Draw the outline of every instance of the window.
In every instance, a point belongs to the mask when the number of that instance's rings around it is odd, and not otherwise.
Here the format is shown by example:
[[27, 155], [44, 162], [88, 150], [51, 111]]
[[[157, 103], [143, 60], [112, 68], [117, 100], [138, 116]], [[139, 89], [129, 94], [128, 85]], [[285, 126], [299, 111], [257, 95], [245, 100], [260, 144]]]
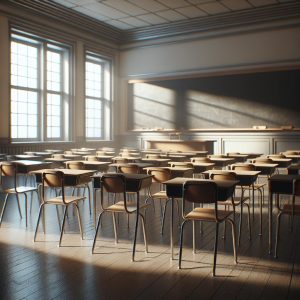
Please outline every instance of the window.
[[110, 127], [111, 113], [111, 62], [103, 59], [95, 54], [87, 52], [86, 56], [85, 69], [85, 110], [86, 138], [90, 140], [110, 139], [111, 125]]
[[25, 33], [13, 32], [11, 36], [11, 138], [15, 141], [28, 141], [69, 140], [69, 118], [67, 117], [70, 98], [69, 84], [70, 70], [69, 64], [70, 58], [70, 51], [69, 47], [52, 41], [48, 41]]

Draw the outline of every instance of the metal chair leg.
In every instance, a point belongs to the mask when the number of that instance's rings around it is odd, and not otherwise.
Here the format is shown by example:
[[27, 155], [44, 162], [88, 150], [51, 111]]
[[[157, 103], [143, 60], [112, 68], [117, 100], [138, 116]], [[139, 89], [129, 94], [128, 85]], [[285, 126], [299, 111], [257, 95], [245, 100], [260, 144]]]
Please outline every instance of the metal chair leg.
[[41, 216], [44, 206], [44, 204], [41, 204], [39, 210], [38, 218], [36, 227], [34, 235], [34, 241], [35, 243], [36, 239], [37, 234], [40, 221]]
[[113, 221], [114, 232], [115, 238], [115, 244], [119, 243], [118, 242], [117, 228], [116, 223], [115, 213], [112, 213]]
[[82, 226], [81, 217], [78, 205], [77, 203], [74, 203], [75, 206], [77, 211], [78, 220], [79, 226], [81, 237], [82, 241], [83, 239], [83, 231]]
[[235, 226], [235, 222], [233, 220], [229, 219], [226, 220], [229, 222], [230, 222], [232, 229], [232, 235], [233, 245], [234, 257], [234, 261], [237, 265], [237, 258], [236, 243], [236, 237]]
[[187, 221], [185, 220], [184, 220], [181, 225], [180, 238], [180, 243], [179, 258], [179, 263], [178, 268], [181, 269], [182, 259], [182, 253], [183, 239], [183, 235], [184, 227]]
[[217, 257], [218, 240], [219, 227], [219, 223], [216, 223], [215, 239], [214, 252], [213, 270], [213, 276], [215, 276], [216, 265]]
[[5, 209], [6, 209], [7, 201], [9, 194], [6, 194], [6, 195], [3, 206], [0, 217], [0, 226], [1, 226], [4, 213]]
[[94, 238], [92, 248], [92, 255], [94, 252], [94, 248], [95, 250], [97, 236], [101, 222], [101, 218], [103, 213], [102, 211], [99, 215], [99, 216], [97, 224]]
[[146, 233], [145, 224], [145, 219], [143, 215], [141, 213], [140, 215], [142, 223], [142, 227], [144, 239], [145, 247], [145, 252], [148, 253], [148, 246]]
[[238, 239], [238, 245], [240, 245], [241, 236], [242, 224], [243, 216], [242, 218], [243, 214], [243, 205], [241, 205], [240, 214], [239, 228]]
[[61, 246], [62, 238], [64, 230], [65, 223], [66, 219], [67, 212], [68, 210], [68, 206], [66, 206], [65, 209], [63, 219], [61, 231], [60, 236], [59, 243], [59, 247]]
[[135, 227], [134, 238], [133, 247], [132, 256], [132, 260], [133, 262], [135, 257], [136, 245], [137, 235], [138, 225], [139, 213], [137, 210], [136, 215], [136, 222]]
[[16, 195], [17, 201], [18, 209], [20, 216], [21, 220], [22, 218], [22, 216], [20, 204], [18, 192]]
[[274, 258], [278, 258], [278, 247], [279, 235], [280, 225], [282, 213], [280, 212], [277, 217], [276, 235], [275, 246], [274, 254]]

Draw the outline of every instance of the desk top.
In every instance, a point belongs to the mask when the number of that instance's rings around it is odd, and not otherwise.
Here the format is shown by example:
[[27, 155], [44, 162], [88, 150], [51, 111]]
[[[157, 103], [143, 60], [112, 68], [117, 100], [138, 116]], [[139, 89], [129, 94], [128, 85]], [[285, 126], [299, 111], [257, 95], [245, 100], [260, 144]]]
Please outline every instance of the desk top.
[[[119, 174], [118, 172], [118, 174], [123, 176], [126, 180], [126, 191], [133, 192], [139, 192], [141, 189], [149, 187], [152, 183], [152, 176], [148, 174], [131, 174], [123, 173]], [[100, 183], [101, 177], [106, 174], [102, 174], [104, 175], [94, 175], [90, 177], [93, 179], [93, 188], [100, 188], [101, 184]], [[108, 174], [113, 174], [115, 175], [117, 173], [105, 173]]]
[[295, 179], [299, 179], [300, 181], [300, 175], [293, 175], [279, 174], [275, 174], [269, 178], [269, 192], [272, 194], [287, 194], [291, 195], [293, 192], [293, 183]]
[[45, 172], [59, 171], [63, 172], [65, 176], [74, 176], [89, 175], [93, 175], [98, 170], [85, 170], [67, 169], [59, 169], [54, 168], [56, 169], [43, 169], [31, 171], [30, 173], [35, 174], [41, 174]]
[[233, 193], [235, 189], [235, 186], [240, 182], [238, 181], [233, 181], [229, 180], [223, 181], [218, 180], [200, 179], [194, 179], [182, 177], [177, 177], [164, 182], [163, 182], [166, 186], [166, 190], [168, 197], [175, 198], [180, 198], [182, 197], [183, 189], [183, 184], [187, 181], [211, 181], [216, 183], [218, 187], [218, 200], [220, 201], [224, 201], [228, 199]]

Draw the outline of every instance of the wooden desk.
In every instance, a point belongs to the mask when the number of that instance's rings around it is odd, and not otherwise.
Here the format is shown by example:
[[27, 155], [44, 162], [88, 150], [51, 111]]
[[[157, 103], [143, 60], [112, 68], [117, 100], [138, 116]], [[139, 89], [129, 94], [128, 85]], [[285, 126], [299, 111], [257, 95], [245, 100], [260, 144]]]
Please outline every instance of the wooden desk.
[[292, 162], [292, 159], [286, 158], [270, 158], [272, 161], [273, 162], [277, 164], [277, 168], [286, 168], [290, 166]]
[[184, 165], [188, 163], [188, 164], [192, 164], [194, 169], [194, 173], [199, 174], [211, 169], [215, 166], [215, 163], [197, 162], [192, 162], [188, 161], [190, 162], [168, 162], [169, 165], [176, 164], [176, 166]]
[[42, 159], [42, 157], [40, 156], [32, 155], [24, 154], [20, 154], [18, 155], [14, 155], [12, 156], [16, 159], [14, 160], [28, 160], [35, 161], [33, 160], [38, 161]]
[[31, 171], [30, 174], [34, 174], [36, 177], [36, 182], [38, 183], [42, 183], [42, 175], [44, 172], [59, 171], [63, 172], [64, 174], [64, 182], [65, 186], [70, 186], [70, 187], [85, 183], [91, 180], [91, 176], [98, 171], [96, 170], [85, 170], [65, 169], [41, 169], [39, 170]]
[[171, 161], [171, 159], [167, 158], [142, 158], [141, 161], [144, 162], [153, 164], [155, 166], [160, 166], [158, 167], [167, 166], [168, 161]]
[[249, 157], [249, 155], [247, 154], [227, 154], [226, 157], [231, 158], [232, 158], [236, 161], [234, 162], [246, 162]]
[[220, 167], [223, 168], [235, 162], [235, 159], [233, 158], [223, 158], [215, 157], [211, 157], [209, 158], [211, 162], [215, 163], [216, 167]]
[[[96, 170], [100, 172], [101, 171], [105, 172], [107, 171], [110, 164], [109, 162], [92, 161], [80, 160], [73, 160], [70, 162], [79, 162], [83, 163], [86, 170]], [[67, 160], [69, 161], [63, 162], [66, 164], [71, 160]]]
[[117, 172], [119, 167], [124, 166], [136, 165], [140, 170], [141, 172], [145, 170], [142, 169], [153, 166], [153, 164], [149, 163], [142, 163], [138, 162], [136, 163], [115, 163], [109, 164], [109, 167], [111, 167], [115, 169], [115, 172]]
[[147, 172], [151, 170], [159, 169], [159, 168], [163, 169], [167, 169], [171, 171], [171, 176], [172, 178], [181, 177], [192, 178], [193, 176], [193, 170], [192, 168], [180, 167], [147, 167], [149, 168], [145, 168], [145, 169]]
[[[212, 181], [212, 180], [202, 179], [194, 179], [181, 177], [179, 178], [174, 178], [163, 183], [166, 185], [166, 192], [168, 197], [171, 198], [171, 208], [170, 241], [171, 259], [175, 258], [174, 257], [174, 253], [173, 232], [173, 227], [174, 219], [173, 221], [174, 213], [174, 198], [182, 198], [183, 194], [183, 185], [186, 181], [190, 180], [195, 181]], [[224, 201], [231, 197], [235, 189], [235, 186], [240, 182], [236, 181], [223, 181], [213, 180], [217, 185], [218, 187], [218, 201]]]
[[273, 253], [272, 252], [272, 242], [273, 244], [272, 235], [273, 231], [272, 229], [273, 205], [273, 195], [275, 195], [279, 196], [280, 194], [291, 195], [293, 194], [293, 183], [295, 179], [300, 179], [300, 175], [293, 175], [278, 174], [271, 176], [269, 179], [269, 201], [268, 208], [269, 230], [269, 254]]
[[131, 162], [135, 162], [140, 160], [143, 159], [139, 156], [134, 157], [136, 156], [117, 156], [112, 158], [113, 161], [116, 160], [126, 159]]
[[287, 169], [288, 170], [288, 174], [293, 175], [298, 175], [299, 173], [300, 167], [300, 163], [296, 164], [294, 164], [290, 165]]
[[[245, 186], [249, 186], [253, 184], [257, 179], [257, 178], [260, 173], [260, 171], [250, 171], [244, 170], [246, 171], [238, 170], [230, 170], [230, 172], [235, 173], [238, 180], [239, 180], [239, 184], [237, 185]], [[218, 174], [227, 172], [229, 171], [221, 170], [209, 170], [202, 173], [205, 175], [206, 179], [209, 179], [212, 173], [213, 174]]]
[[29, 160], [18, 160], [14, 161], [10, 161], [17, 165], [17, 173], [27, 174], [28, 173], [32, 171], [43, 169], [43, 168], [48, 167], [53, 163], [49, 162], [41, 161]]

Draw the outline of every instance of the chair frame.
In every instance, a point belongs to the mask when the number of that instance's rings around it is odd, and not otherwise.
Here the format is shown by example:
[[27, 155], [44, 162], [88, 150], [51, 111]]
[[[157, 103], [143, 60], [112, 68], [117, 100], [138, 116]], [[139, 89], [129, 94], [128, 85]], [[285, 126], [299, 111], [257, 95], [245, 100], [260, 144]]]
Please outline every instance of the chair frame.
[[[126, 188], [126, 179], [124, 175], [117, 173], [104, 174], [101, 178], [101, 187], [100, 192], [101, 196], [100, 201], [100, 206], [102, 210], [98, 218], [95, 234], [92, 247], [92, 253], [94, 253], [99, 229], [101, 223], [101, 219], [104, 213], [112, 212], [115, 239], [115, 243], [118, 244], [118, 238], [117, 231], [116, 218], [115, 214], [117, 213], [136, 214], [136, 220], [135, 225], [133, 246], [132, 255], [132, 261], [136, 260], [135, 259], [136, 246], [139, 217], [141, 218], [142, 222], [142, 227], [144, 238], [145, 248], [145, 252], [148, 253], [148, 247], [146, 234], [145, 223], [145, 217], [141, 214], [140, 210], [146, 207], [149, 204], [140, 205], [137, 197], [135, 209], [129, 210], [128, 204]], [[117, 194], [122, 194], [122, 201], [106, 207], [104, 204], [104, 190], [108, 193]], [[122, 203], [124, 204], [123, 208], [118, 210], [114, 209], [113, 206]], [[110, 180], [112, 181], [111, 185], [106, 182]]]
[[[25, 218], [26, 228], [28, 225], [28, 198], [27, 193], [30, 192], [36, 192], [37, 194], [37, 198], [39, 199], [38, 191], [38, 187], [18, 186], [17, 173], [17, 164], [16, 164], [12, 162], [2, 162], [0, 165], [0, 185], [2, 188], [3, 182], [3, 177], [13, 177], [13, 188], [7, 188], [3, 189], [3, 192], [7, 194], [6, 195], [4, 201], [4, 202], [0, 216], [0, 226], [1, 226], [3, 218], [4, 213], [7, 205], [7, 202], [9, 195], [15, 194], [16, 196], [20, 218], [22, 219], [22, 216], [20, 204], [19, 194], [23, 194], [25, 198]], [[5, 169], [8, 168], [8, 170]]]
[[[65, 196], [64, 173], [61, 171], [47, 171], [42, 174], [42, 190], [41, 203], [39, 211], [37, 223], [34, 235], [34, 242], [36, 242], [36, 239], [40, 221], [41, 215], [44, 210], [45, 205], [55, 205], [65, 206], [62, 225], [60, 226], [60, 230], [59, 247], [61, 246], [64, 230], [67, 213], [69, 205], [74, 205], [77, 211], [78, 220], [81, 237], [83, 240], [83, 234], [82, 225], [79, 207], [78, 206], [78, 202], [86, 198], [83, 196]], [[60, 189], [61, 196], [53, 198], [46, 199], [46, 187], [56, 188]], [[48, 176], [56, 176], [59, 183], [53, 184], [49, 183]], [[48, 201], [52, 199], [61, 199], [61, 201], [54, 202], [52, 203]], [[68, 197], [72, 197], [75, 199], [69, 202], [67, 201]], [[43, 220], [43, 228], [45, 234], [45, 220]], [[58, 210], [57, 213], [58, 215]]]
[[[216, 224], [215, 235], [214, 253], [213, 266], [213, 276], [215, 276], [217, 255], [219, 224], [227, 221], [231, 224], [232, 228], [233, 245], [234, 257], [234, 262], [237, 263], [236, 241], [235, 230], [235, 222], [229, 217], [233, 212], [225, 211], [229, 214], [226, 217], [222, 218], [219, 217], [220, 212], [225, 212], [218, 209], [218, 191], [217, 184], [212, 181], [194, 181], [186, 181], [183, 186], [182, 213], [183, 222], [181, 223], [180, 240], [179, 263], [178, 268], [181, 269], [182, 261], [183, 236], [184, 228], [185, 224], [189, 221], [202, 221], [213, 222]], [[195, 204], [199, 203], [206, 204], [212, 204], [215, 206], [210, 210], [214, 212], [214, 219], [209, 219], [204, 217], [200, 218], [195, 217], [188, 218], [188, 214], [186, 213], [185, 202], [189, 202], [193, 203], [193, 208], [191, 212], [195, 211]], [[196, 193], [194, 190], [191, 196], [190, 191], [193, 187], [196, 188]], [[201, 199], [201, 195], [206, 192], [205, 199]], [[198, 212], [205, 209], [203, 208], [197, 207]], [[205, 186], [206, 191], [202, 189]]]

